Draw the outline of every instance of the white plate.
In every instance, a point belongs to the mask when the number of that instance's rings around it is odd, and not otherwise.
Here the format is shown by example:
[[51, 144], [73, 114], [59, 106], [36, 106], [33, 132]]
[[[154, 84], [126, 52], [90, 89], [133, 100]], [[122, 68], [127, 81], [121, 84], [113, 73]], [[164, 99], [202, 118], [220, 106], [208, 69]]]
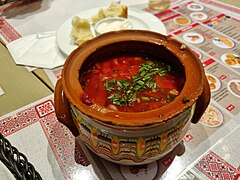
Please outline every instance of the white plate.
[[[234, 42], [231, 40], [224, 37], [219, 37], [215, 37], [212, 41], [215, 46], [216, 44], [216, 46], [224, 49], [228, 49], [233, 47], [234, 46]], [[229, 44], [228, 44], [225, 42], [223, 40], [227, 41]], [[222, 40], [220, 39], [222, 38]]]
[[240, 80], [236, 79], [234, 80], [232, 80], [227, 83], [227, 87], [230, 92], [235, 96], [239, 98], [240, 98], [240, 94], [235, 93], [237, 92], [233, 92], [235, 91], [230, 87], [232, 86], [230, 85], [234, 83], [236, 87], [236, 91], [239, 93], [240, 93]]
[[212, 84], [216, 87], [213, 89], [211, 89], [211, 92], [214, 92], [220, 89], [221, 85], [221, 83], [219, 79], [211, 74], [207, 74], [206, 72], [206, 76], [210, 86], [210, 84]]
[[[177, 24], [182, 25], [189, 25], [191, 22], [192, 21], [188, 18], [180, 16], [181, 17], [178, 17], [174, 18], [174, 22]], [[184, 19], [188, 22], [184, 23], [186, 22], [182, 22], [180, 21], [179, 23], [179, 19]]]
[[[199, 44], [203, 42], [204, 42], [204, 37], [201, 35], [197, 33], [193, 32], [188, 32], [184, 34], [183, 37], [184, 40], [192, 44]], [[195, 37], [198, 39], [193, 39], [193, 37]]]
[[125, 166], [121, 165], [120, 168], [122, 174], [126, 180], [141, 180], [154, 179], [154, 178], [156, 175], [158, 168], [157, 162], [156, 161], [154, 162], [149, 164], [136, 166]]
[[[148, 30], [160, 33], [164, 35], [168, 35], [165, 27], [163, 23], [155, 16], [147, 12], [141, 10], [130, 8], [128, 10], [128, 19], [132, 22], [133, 26], [133, 29], [144, 30]], [[81, 18], [87, 19], [92, 17], [94, 15], [99, 11], [99, 8], [94, 8], [82, 12], [71, 17], [64, 22], [60, 27], [57, 32], [57, 43], [60, 49], [64, 54], [69, 55], [72, 51], [78, 47], [78, 46], [74, 44], [73, 40], [71, 37], [71, 31], [72, 27], [71, 23], [74, 16], [78, 16]]]
[[208, 17], [208, 15], [202, 12], [192, 12], [191, 14], [190, 12], [190, 17], [196, 20], [201, 20], [199, 21], [206, 20]]
[[233, 65], [227, 63], [228, 58], [227, 57], [228, 54], [231, 55], [235, 56], [236, 58], [240, 59], [240, 56], [236, 54], [226, 53], [227, 54], [223, 54], [221, 57], [221, 60], [227, 65], [230, 67], [235, 68], [240, 68], [240, 63], [237, 63]]
[[188, 5], [187, 8], [192, 11], [202, 11], [204, 8], [205, 7], [201, 5], [196, 3], [192, 3]]
[[210, 105], [209, 105], [205, 112], [204, 113], [200, 120], [200, 123], [204, 125], [204, 126], [211, 127], [217, 127], [221, 125], [223, 121], [223, 116], [221, 112], [216, 108]]

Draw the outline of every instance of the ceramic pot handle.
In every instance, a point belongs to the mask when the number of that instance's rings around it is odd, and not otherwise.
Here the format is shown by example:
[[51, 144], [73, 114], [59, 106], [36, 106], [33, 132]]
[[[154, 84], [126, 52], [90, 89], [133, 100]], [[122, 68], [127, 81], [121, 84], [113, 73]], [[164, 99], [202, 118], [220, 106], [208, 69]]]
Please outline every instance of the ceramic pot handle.
[[199, 97], [197, 101], [195, 111], [192, 119], [191, 122], [195, 124], [199, 121], [209, 104], [211, 95], [210, 96], [210, 91], [209, 84], [205, 76], [204, 79], [204, 85], [203, 83], [204, 88], [202, 93]]
[[60, 78], [57, 82], [55, 89], [54, 98], [55, 111], [58, 121], [59, 121], [65, 125], [72, 133], [75, 137], [79, 135], [79, 132], [73, 121], [71, 117], [70, 110], [70, 106], [68, 101], [63, 91], [62, 86], [62, 81]]

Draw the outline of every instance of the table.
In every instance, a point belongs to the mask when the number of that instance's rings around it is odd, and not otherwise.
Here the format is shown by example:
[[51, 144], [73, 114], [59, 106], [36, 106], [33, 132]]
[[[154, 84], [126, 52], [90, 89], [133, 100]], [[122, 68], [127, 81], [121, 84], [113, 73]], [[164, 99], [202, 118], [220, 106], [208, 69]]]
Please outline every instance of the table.
[[1, 108], [0, 116], [10, 112], [23, 106], [35, 101], [48, 95], [52, 94], [52, 91], [39, 80], [34, 74], [30, 73], [29, 72], [25, 67], [16, 66], [6, 48], [3, 44], [0, 44], [1, 59], [0, 64], [0, 70], [1, 74], [0, 79], [0, 85], [4, 91], [5, 93], [0, 99], [0, 110]]
[[[7, 41], [3, 41], [0, 45], [0, 85], [6, 94], [0, 96], [0, 121], [1, 133], [10, 140], [10, 142], [26, 155], [40, 173], [44, 179], [73, 179], [85, 174], [88, 179], [99, 179], [114, 178], [105, 167], [111, 166], [107, 162], [98, 159], [95, 155], [90, 152], [76, 139], [72, 136], [66, 128], [57, 122], [54, 115], [53, 102], [53, 97], [54, 85], [47, 75], [45, 70], [39, 69], [29, 72], [24, 66], [16, 66], [13, 61], [4, 44]], [[111, 2], [110, 0], [98, 1], [91, 0], [87, 1], [78, 0], [78, 7], [75, 0], [69, 1], [60, 0], [56, 2], [48, 0], [46, 1], [36, 1], [27, 5], [16, 3], [13, 8], [3, 12], [4, 8], [0, 6], [1, 16], [5, 18], [19, 34], [15, 34], [15, 38], [38, 32], [51, 31], [56, 29], [68, 17], [75, 14], [80, 11], [95, 7], [107, 6]], [[226, 117], [229, 121], [225, 128], [225, 136], [218, 141], [218, 136], [222, 137], [221, 132], [214, 133], [210, 131], [205, 136], [209, 136], [213, 134], [209, 140], [209, 146], [214, 145], [209, 153], [204, 156], [196, 155], [196, 163], [192, 163], [192, 158], [185, 157], [185, 164], [182, 165], [188, 168], [184, 170], [179, 170], [178, 179], [190, 177], [207, 179], [211, 176], [200, 166], [205, 163], [204, 158], [209, 157], [213, 157], [216, 161], [214, 162], [220, 162], [227, 167], [232, 177], [239, 171], [240, 159], [236, 159], [232, 162], [232, 157], [227, 157], [233, 154], [237, 154], [236, 148], [226, 149], [233, 145], [225, 145], [230, 141], [234, 142], [234, 137], [239, 137], [238, 124], [239, 112], [236, 116], [226, 113]], [[159, 167], [168, 169], [161, 178], [171, 177], [169, 174], [174, 171], [178, 164], [177, 161], [181, 163], [181, 158], [170, 157], [164, 161], [166, 167], [159, 163]], [[121, 3], [134, 6], [145, 3], [145, 1], [131, 1], [123, 0]], [[194, 134], [186, 136], [185, 142], [190, 141], [188, 145], [190, 149], [196, 145], [191, 140], [192, 135], [197, 138], [198, 134]], [[229, 1], [225, 0], [220, 1], [239, 7], [240, 7], [240, 2], [236, 0]], [[40, 110], [43, 107], [48, 108], [44, 112]], [[41, 23], [44, 18], [47, 18], [47, 22]], [[111, 170], [115, 171], [118, 169], [113, 166]], [[216, 8], [220, 8], [219, 4], [215, 4]], [[37, 157], [43, 157], [41, 161]], [[227, 163], [230, 158], [231, 164]], [[230, 121], [233, 116], [234, 121]], [[240, 145], [236, 143], [238, 149]], [[196, 125], [201, 129], [200, 125]], [[176, 38], [179, 38], [176, 33]], [[191, 155], [194, 155], [194, 151]], [[174, 161], [174, 163], [170, 165]]]

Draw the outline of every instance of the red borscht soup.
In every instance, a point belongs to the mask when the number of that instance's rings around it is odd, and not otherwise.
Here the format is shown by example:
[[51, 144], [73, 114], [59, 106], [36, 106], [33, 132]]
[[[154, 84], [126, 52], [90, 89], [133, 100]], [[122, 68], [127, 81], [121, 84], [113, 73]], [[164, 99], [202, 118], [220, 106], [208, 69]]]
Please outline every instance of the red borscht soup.
[[83, 88], [84, 94], [81, 100], [87, 105], [96, 104], [103, 106], [109, 109], [127, 112], [141, 112], [159, 108], [173, 101], [176, 96], [178, 96], [184, 84], [185, 78], [179, 71], [172, 66], [158, 59], [133, 55], [124, 55], [119, 57], [114, 57], [98, 62], [83, 72], [80, 76], [80, 82]]

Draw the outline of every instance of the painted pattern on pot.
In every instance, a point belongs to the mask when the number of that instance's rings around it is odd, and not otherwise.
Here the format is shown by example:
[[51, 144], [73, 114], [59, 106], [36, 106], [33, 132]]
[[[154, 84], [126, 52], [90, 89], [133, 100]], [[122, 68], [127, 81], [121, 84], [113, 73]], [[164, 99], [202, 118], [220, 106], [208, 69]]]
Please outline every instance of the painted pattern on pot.
[[[98, 124], [98, 121], [91, 118], [85, 115], [72, 106], [71, 107], [71, 112], [74, 122], [78, 128], [80, 135], [81, 140], [84, 141], [88, 148], [100, 156], [113, 162], [120, 164], [143, 164], [150, 163], [159, 159], [165, 155], [169, 152], [181, 141], [183, 137], [186, 133], [190, 124], [190, 120], [192, 116], [194, 107], [188, 109], [181, 115], [170, 120], [176, 122], [174, 126], [162, 125], [146, 128], [142, 130], [135, 130], [138, 136], [134, 137], [134, 132], [132, 137], [125, 134], [123, 128], [119, 129], [117, 127], [114, 129], [109, 129], [107, 124], [105, 128], [103, 124]], [[143, 136], [139, 138], [139, 134], [143, 134]], [[155, 132], [154, 129], [158, 129], [158, 132]]]

